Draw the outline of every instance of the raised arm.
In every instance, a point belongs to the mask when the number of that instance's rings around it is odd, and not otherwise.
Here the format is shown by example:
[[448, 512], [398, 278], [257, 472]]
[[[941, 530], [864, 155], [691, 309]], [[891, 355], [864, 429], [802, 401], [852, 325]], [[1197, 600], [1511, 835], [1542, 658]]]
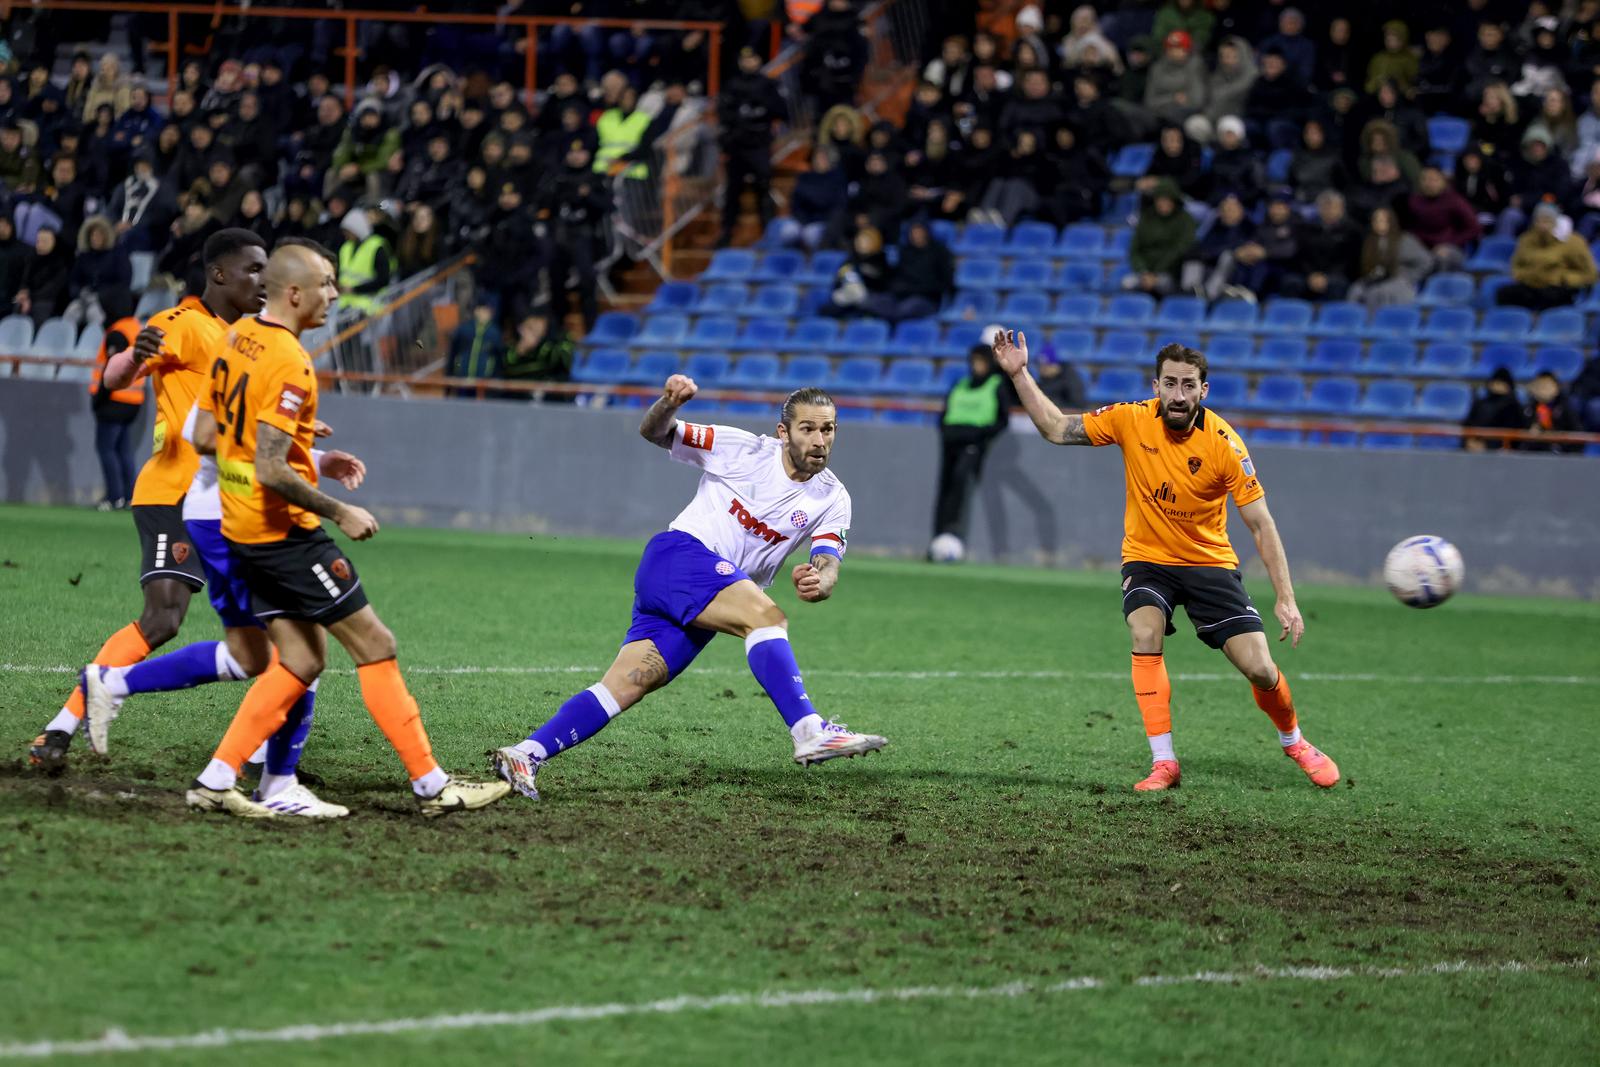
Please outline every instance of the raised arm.
[[375, 518], [363, 508], [345, 503], [323, 493], [300, 476], [289, 464], [287, 458], [293, 439], [280, 429], [263, 422], [257, 424], [257, 441], [255, 453], [256, 478], [260, 485], [275, 492], [290, 503], [334, 521], [345, 534], [355, 540], [364, 540], [377, 532], [378, 524]]
[[1304, 621], [1297, 606], [1285, 550], [1264, 497], [1241, 507], [1240, 514], [1252, 534], [1258, 553], [1267, 569], [1275, 594], [1274, 614], [1282, 627], [1279, 641], [1292, 637], [1292, 646], [1297, 647], [1305, 629]]
[[671, 449], [677, 422], [676, 415], [678, 410], [697, 393], [698, 388], [694, 380], [682, 374], [673, 374], [664, 384], [662, 396], [649, 408], [640, 424], [639, 433], [644, 439], [664, 449]]
[[1085, 430], [1082, 413], [1063, 413], [1043, 393], [1027, 368], [1028, 355], [1025, 334], [1002, 330], [994, 336], [993, 349], [996, 363], [1011, 380], [1020, 401], [1042, 437], [1056, 445], [1087, 445], [1092, 444]]

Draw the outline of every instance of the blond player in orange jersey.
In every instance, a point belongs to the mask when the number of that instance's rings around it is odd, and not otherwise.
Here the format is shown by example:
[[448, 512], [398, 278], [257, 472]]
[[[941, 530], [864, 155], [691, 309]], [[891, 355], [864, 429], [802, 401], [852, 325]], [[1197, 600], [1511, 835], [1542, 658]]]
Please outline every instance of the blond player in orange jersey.
[[1152, 753], [1152, 771], [1133, 788], [1142, 792], [1178, 787], [1181, 769], [1172, 748], [1171, 687], [1162, 656], [1164, 637], [1173, 634], [1172, 613], [1182, 604], [1201, 641], [1222, 652], [1251, 683], [1255, 701], [1276, 726], [1284, 751], [1318, 787], [1331, 787], [1340, 780], [1336, 764], [1302, 737], [1289, 685], [1273, 660], [1261, 618], [1244, 588], [1235, 552], [1227, 536], [1227, 498], [1231, 495], [1253, 537], [1274, 588], [1280, 636], [1297, 647], [1305, 628], [1295, 598], [1286, 555], [1255, 470], [1241, 439], [1225, 421], [1205, 408], [1207, 364], [1204, 354], [1179, 344], [1167, 344], [1157, 355], [1152, 399], [1116, 404], [1083, 414], [1065, 414], [1046, 398], [1027, 370], [1026, 336], [1002, 330], [993, 341], [997, 363], [1011, 378], [1030, 417], [1043, 438], [1059, 445], [1118, 445], [1123, 451], [1126, 481], [1125, 535], [1122, 546], [1123, 610], [1132, 641], [1132, 680]]
[[[481, 808], [509, 794], [508, 784], [453, 781], [433, 758], [417, 705], [398, 670], [396, 640], [369, 604], [359, 576], [338, 545], [322, 530], [322, 518], [332, 519], [351, 539], [364, 540], [377, 533], [378, 523], [368, 511], [323, 494], [311, 456], [318, 398], [316, 374], [299, 338], [303, 330], [323, 324], [338, 293], [332, 256], [323, 248], [304, 242], [283, 242], [274, 250], [263, 276], [268, 293], [264, 312], [234, 324], [212, 366], [209, 393], [201, 396], [194, 437], [198, 449], [215, 452], [222, 500], [222, 533], [252, 598], [254, 614], [265, 623], [279, 659], [251, 688], [212, 759], [187, 792], [190, 807], [248, 817], [272, 817], [281, 814], [234, 788], [243, 761], [277, 731], [325, 667], [327, 634], [333, 634], [356, 663], [363, 702], [401, 758], [424, 816]], [[324, 805], [323, 818], [346, 814], [343, 807]]]

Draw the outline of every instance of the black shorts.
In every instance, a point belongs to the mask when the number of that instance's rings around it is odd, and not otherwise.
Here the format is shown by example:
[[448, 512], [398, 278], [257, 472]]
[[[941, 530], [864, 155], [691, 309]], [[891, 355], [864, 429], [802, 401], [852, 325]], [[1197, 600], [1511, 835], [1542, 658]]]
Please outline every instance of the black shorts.
[[1263, 621], [1245, 589], [1240, 572], [1223, 567], [1173, 566], [1133, 561], [1122, 566], [1123, 612], [1125, 617], [1141, 606], [1155, 606], [1162, 609], [1167, 618], [1166, 635], [1175, 634], [1172, 618], [1177, 606], [1183, 606], [1200, 639], [1212, 648], [1220, 649], [1227, 640], [1239, 634], [1264, 631]]
[[296, 527], [284, 540], [259, 544], [228, 543], [251, 595], [253, 614], [265, 623], [279, 617], [332, 625], [354, 614], [369, 604], [357, 573], [338, 545], [322, 529], [312, 530]]
[[205, 586], [205, 575], [198, 552], [192, 542], [182, 517], [182, 505], [138, 505], [131, 508], [141, 545], [140, 586], [162, 579], [181, 581], [197, 592]]

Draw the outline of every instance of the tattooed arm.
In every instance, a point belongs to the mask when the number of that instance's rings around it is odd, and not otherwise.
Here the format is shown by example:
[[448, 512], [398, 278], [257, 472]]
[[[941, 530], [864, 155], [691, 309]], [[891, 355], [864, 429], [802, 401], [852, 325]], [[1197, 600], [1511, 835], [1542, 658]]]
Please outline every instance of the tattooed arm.
[[1057, 445], [1090, 445], [1091, 441], [1085, 429], [1082, 413], [1063, 413], [1044, 394], [1027, 369], [1028, 354], [1025, 335], [1000, 330], [996, 335], [993, 346], [996, 361], [1013, 383], [1019, 399], [1042, 437]]
[[257, 441], [255, 453], [256, 479], [262, 487], [273, 491], [290, 503], [334, 521], [345, 534], [355, 540], [364, 540], [377, 532], [378, 524], [375, 518], [363, 508], [342, 502], [323, 493], [293, 470], [286, 459], [293, 439], [280, 429], [263, 422], [257, 424]]
[[670, 450], [677, 425], [676, 412], [697, 393], [697, 384], [685, 375], [673, 374], [665, 383], [662, 395], [645, 414], [639, 429], [641, 436], [661, 448]]
[[829, 552], [819, 552], [812, 555], [808, 563], [797, 565], [792, 572], [792, 580], [801, 599], [808, 602], [817, 602], [828, 599], [837, 583], [840, 572], [840, 558]]

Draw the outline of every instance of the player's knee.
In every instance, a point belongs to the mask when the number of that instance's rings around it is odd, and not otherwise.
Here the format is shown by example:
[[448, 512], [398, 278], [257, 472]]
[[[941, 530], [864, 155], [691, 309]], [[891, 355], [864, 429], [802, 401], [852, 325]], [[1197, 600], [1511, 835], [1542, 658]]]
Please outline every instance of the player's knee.
[[753, 629], [772, 627], [787, 628], [787, 616], [777, 604], [769, 600], [755, 613]]
[[139, 619], [139, 628], [147, 644], [153, 649], [160, 647], [177, 636], [183, 619], [183, 612], [179, 607], [165, 606], [146, 606]]
[[374, 624], [374, 626], [364, 641], [367, 662], [378, 662], [383, 660], [396, 658], [398, 652], [397, 641], [392, 631], [380, 622]]
[[1256, 689], [1271, 689], [1277, 684], [1279, 673], [1274, 662], [1268, 656], [1253, 660], [1242, 666], [1241, 671]]
[[1134, 652], [1142, 654], [1158, 653], [1162, 651], [1165, 627], [1147, 622], [1130, 620], [1129, 625], [1130, 636]]

